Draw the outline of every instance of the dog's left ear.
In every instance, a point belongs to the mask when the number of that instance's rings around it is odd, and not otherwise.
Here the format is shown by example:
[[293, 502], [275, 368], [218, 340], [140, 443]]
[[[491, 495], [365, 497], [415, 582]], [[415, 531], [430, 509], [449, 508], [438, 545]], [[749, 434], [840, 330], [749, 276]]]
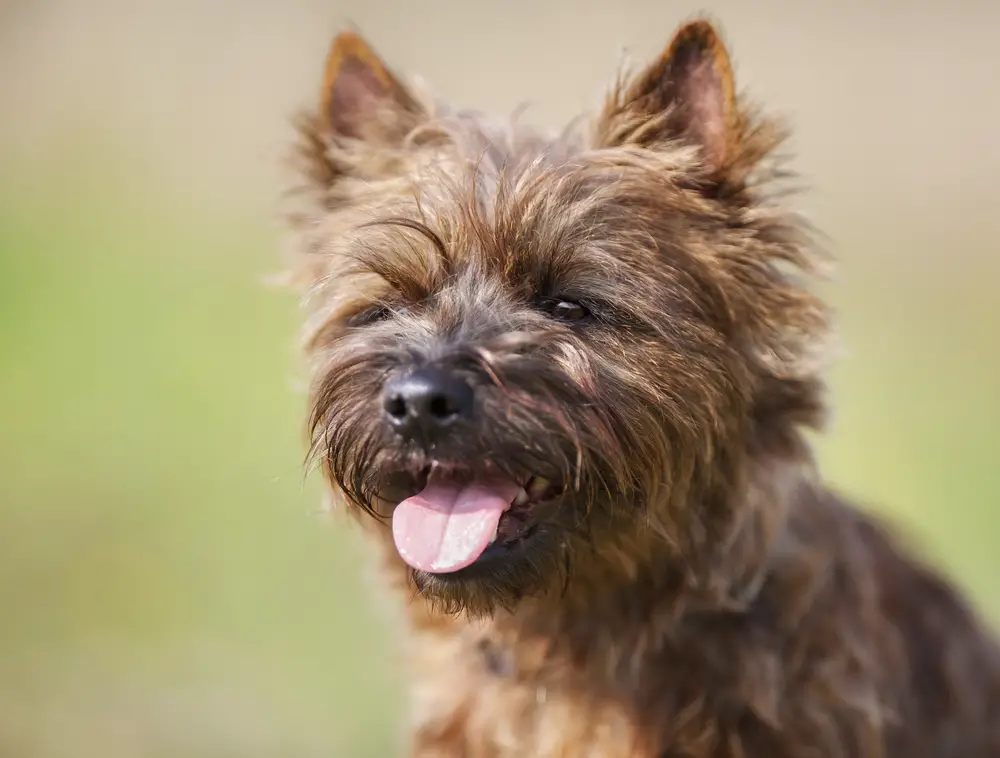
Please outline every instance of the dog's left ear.
[[353, 32], [342, 32], [334, 40], [327, 58], [321, 97], [320, 115], [325, 126], [336, 136], [364, 139], [395, 133], [398, 137], [424, 113], [422, 107], [363, 38]]
[[641, 144], [647, 145], [668, 140], [685, 140], [700, 148], [703, 168], [709, 176], [719, 178], [738, 155], [740, 138], [740, 114], [737, 107], [733, 74], [727, 50], [712, 24], [704, 20], [696, 20], [681, 27], [661, 55], [632, 80], [612, 94], [598, 125], [598, 140], [602, 145]]

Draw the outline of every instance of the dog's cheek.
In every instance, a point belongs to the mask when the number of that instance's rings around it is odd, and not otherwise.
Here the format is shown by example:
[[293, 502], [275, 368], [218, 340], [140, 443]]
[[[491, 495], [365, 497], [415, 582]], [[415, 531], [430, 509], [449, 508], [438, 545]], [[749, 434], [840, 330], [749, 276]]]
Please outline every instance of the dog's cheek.
[[573, 342], [560, 342], [554, 350], [553, 361], [568, 383], [578, 388], [582, 394], [588, 397], [597, 397], [600, 388], [594, 362], [594, 353], [583, 345]]

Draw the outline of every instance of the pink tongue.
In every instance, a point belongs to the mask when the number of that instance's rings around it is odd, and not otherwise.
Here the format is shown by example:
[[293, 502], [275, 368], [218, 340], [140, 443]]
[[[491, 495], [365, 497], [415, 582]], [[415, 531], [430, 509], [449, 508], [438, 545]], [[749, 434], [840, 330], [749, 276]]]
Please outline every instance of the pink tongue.
[[407, 564], [416, 569], [431, 573], [447, 573], [456, 571], [473, 563], [485, 550], [495, 534], [500, 517], [509, 508], [519, 489], [513, 481], [499, 479], [461, 484], [438, 479], [430, 481], [422, 492], [399, 503], [393, 513], [392, 527], [395, 544], [400, 555]]

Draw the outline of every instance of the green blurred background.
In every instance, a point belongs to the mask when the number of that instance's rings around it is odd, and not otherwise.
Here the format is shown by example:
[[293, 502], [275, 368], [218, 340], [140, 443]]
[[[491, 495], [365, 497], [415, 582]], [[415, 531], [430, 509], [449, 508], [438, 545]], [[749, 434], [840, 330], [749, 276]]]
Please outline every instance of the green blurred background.
[[[391, 611], [365, 570], [366, 554], [344, 530], [318, 516], [319, 488], [301, 473], [303, 401], [295, 341], [298, 313], [291, 295], [262, 284], [280, 265], [281, 230], [274, 220], [291, 113], [315, 95], [328, 40], [343, 25], [358, 25], [397, 68], [421, 73], [444, 96], [465, 105], [507, 111], [530, 100], [529, 118], [559, 123], [594, 103], [626, 51], [636, 60], [653, 55], [696, 4], [644, 0], [529, 2], [194, 2], [190, 0], [2, 0], [0, 9], [0, 336], [0, 756], [15, 758], [295, 756], [383, 756], [399, 745], [402, 704]], [[1000, 316], [994, 304], [1000, 267], [998, 54], [994, 43], [1000, 12], [996, 2], [794, 3], [728, 0], [707, 6], [724, 23], [742, 84], [794, 121], [798, 165], [813, 189], [803, 200], [843, 264], [831, 294], [841, 313], [845, 352], [833, 377], [838, 413], [820, 452], [829, 480], [895, 521], [917, 548], [969, 590], [982, 612], [1000, 621], [1000, 476], [994, 460], [1000, 412]]]

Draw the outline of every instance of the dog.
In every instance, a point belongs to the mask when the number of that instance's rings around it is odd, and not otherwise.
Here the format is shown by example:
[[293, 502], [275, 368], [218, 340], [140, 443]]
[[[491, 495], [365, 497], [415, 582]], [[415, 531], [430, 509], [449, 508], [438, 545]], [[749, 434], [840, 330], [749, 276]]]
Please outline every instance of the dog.
[[824, 378], [834, 334], [828, 307], [815, 291], [828, 263], [807, 224], [788, 207], [785, 127], [736, 92], [729, 54], [713, 22], [697, 18], [680, 26], [662, 53], [642, 69], [620, 76], [600, 109], [584, 124], [552, 133], [446, 106], [397, 76], [358, 34], [344, 31], [332, 42], [318, 101], [296, 124], [292, 282], [305, 301], [304, 343], [312, 382], [308, 415], [309, 448], [333, 498], [371, 534], [388, 582], [405, 605], [407, 657], [413, 681], [411, 754], [415, 758], [994, 758], [1000, 755], [1000, 651], [983, 622], [950, 584], [900, 547], [888, 529], [831, 491], [821, 482], [806, 435], [822, 428], [827, 406]]

